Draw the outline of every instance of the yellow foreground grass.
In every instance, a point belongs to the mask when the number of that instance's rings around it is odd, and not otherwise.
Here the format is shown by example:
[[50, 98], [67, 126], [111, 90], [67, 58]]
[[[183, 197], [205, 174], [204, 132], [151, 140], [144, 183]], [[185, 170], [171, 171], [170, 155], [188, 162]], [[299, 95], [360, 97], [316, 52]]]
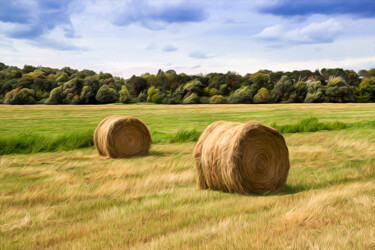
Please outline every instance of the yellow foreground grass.
[[128, 248], [151, 249], [237, 248], [272, 249], [325, 249], [329, 248], [346, 249], [375, 249], [375, 132], [371, 130], [363, 131], [347, 130], [286, 135], [286, 141], [290, 151], [291, 168], [286, 187], [280, 193], [255, 196], [248, 196], [196, 189], [194, 162], [192, 155], [194, 143], [153, 145], [147, 157], [117, 160], [100, 158], [93, 149], [25, 155], [2, 156], [0, 160], [0, 236], [1, 248], [39, 249], [44, 248], [79, 249]]

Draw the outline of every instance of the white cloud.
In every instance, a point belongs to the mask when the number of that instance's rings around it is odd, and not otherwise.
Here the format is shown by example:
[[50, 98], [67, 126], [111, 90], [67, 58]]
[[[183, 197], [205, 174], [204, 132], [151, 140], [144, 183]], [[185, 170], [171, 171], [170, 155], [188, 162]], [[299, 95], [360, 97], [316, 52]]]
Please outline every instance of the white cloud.
[[195, 65], [189, 68], [193, 69], [197, 69], [201, 67], [201, 65]]
[[191, 51], [193, 52], [189, 53], [189, 57], [197, 59], [208, 59], [216, 56], [212, 54], [211, 54], [201, 51]]
[[277, 41], [283, 43], [305, 43], [309, 44], [316, 43], [330, 43], [337, 39], [338, 36], [343, 29], [342, 25], [337, 21], [331, 18], [329, 20], [321, 22], [313, 22], [303, 27], [296, 28], [288, 31], [287, 28], [279, 24], [273, 26], [267, 27], [260, 33], [253, 37], [264, 40]]
[[290, 41], [301, 43], [328, 43], [334, 41], [343, 29], [342, 25], [338, 22], [333, 19], [328, 20], [320, 23], [311, 23], [304, 27], [295, 29], [286, 33], [285, 38]]
[[282, 25], [278, 24], [268, 27], [266, 27], [263, 31], [256, 35], [254, 36], [257, 38], [268, 40], [280, 39], [282, 36], [284, 28]]
[[147, 46], [145, 49], [148, 50], [152, 50], [156, 48], [156, 44], [157, 43], [153, 42], [148, 45]]
[[170, 52], [178, 50], [178, 48], [170, 44], [167, 44], [167, 45], [163, 47], [162, 51], [165, 52]]

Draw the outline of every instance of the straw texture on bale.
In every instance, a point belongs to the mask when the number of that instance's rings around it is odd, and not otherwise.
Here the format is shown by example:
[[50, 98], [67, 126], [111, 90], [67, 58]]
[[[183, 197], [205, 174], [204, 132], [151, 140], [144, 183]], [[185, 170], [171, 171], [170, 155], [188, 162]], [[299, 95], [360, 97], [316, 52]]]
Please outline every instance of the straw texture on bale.
[[195, 147], [194, 152], [197, 176], [197, 187], [200, 189], [209, 189], [220, 190], [231, 193], [235, 192], [243, 194], [259, 193], [279, 190], [286, 182], [290, 166], [288, 149], [282, 135], [274, 129], [256, 122], [252, 121], [245, 123], [239, 123], [219, 121], [212, 124], [206, 128]]
[[94, 143], [99, 155], [106, 156], [112, 158], [125, 158], [144, 155], [148, 153], [151, 143], [151, 138], [149, 130], [143, 122], [137, 118], [124, 116], [109, 116], [100, 122], [94, 133]]

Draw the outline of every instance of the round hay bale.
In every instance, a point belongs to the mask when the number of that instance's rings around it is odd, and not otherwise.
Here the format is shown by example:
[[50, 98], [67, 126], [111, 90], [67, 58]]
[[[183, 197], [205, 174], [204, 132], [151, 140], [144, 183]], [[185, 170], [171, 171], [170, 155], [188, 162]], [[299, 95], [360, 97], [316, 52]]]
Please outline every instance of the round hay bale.
[[279, 190], [286, 182], [290, 166], [288, 149], [283, 137], [279, 132], [272, 128], [253, 121], [242, 123], [227, 122], [219, 121], [212, 124], [206, 128], [195, 147], [194, 152], [197, 176], [197, 187], [200, 189], [209, 189], [220, 190], [231, 193], [235, 192], [243, 194], [258, 193]]
[[128, 157], [144, 155], [148, 153], [151, 143], [151, 138], [149, 130], [143, 122], [137, 118], [124, 116], [109, 116], [100, 122], [94, 133], [94, 143], [99, 155], [106, 156], [113, 158], [128, 158]]

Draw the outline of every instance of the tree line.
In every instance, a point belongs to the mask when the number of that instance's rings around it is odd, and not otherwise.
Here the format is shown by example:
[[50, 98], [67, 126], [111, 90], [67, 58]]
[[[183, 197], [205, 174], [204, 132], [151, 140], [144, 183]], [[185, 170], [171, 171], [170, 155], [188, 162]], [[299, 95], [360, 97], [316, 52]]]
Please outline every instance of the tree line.
[[0, 63], [0, 103], [7, 104], [91, 104], [147, 102], [161, 104], [221, 104], [228, 103], [232, 104], [243, 103], [310, 103], [333, 102], [337, 103], [348, 102], [375, 102], [375, 69], [355, 71], [338, 68], [317, 70], [313, 71], [303, 70], [288, 72], [263, 70], [243, 76], [235, 72], [219, 73], [210, 73], [206, 75], [189, 75], [182, 73], [178, 74], [173, 70], [164, 71], [160, 70], [155, 74], [146, 73], [140, 76], [133, 76], [128, 79], [115, 76], [109, 73], [98, 73], [85, 69], [80, 71], [69, 67], [58, 69], [47, 67], [25, 65], [22, 69]]

